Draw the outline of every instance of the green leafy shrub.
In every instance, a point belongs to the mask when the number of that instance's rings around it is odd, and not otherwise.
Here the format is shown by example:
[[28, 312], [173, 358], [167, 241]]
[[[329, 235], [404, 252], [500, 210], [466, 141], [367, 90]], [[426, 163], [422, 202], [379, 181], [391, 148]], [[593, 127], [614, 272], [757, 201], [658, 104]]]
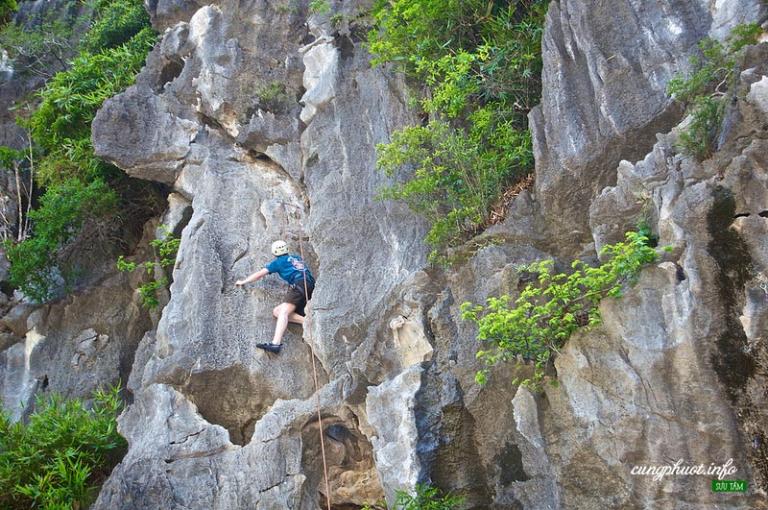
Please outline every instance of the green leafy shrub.
[[[600, 254], [610, 258], [597, 267], [591, 267], [579, 260], [573, 261], [571, 274], [554, 273], [552, 260], [537, 262], [521, 269], [534, 275], [537, 281], [526, 286], [516, 299], [506, 295], [488, 298], [486, 306], [462, 303], [462, 319], [475, 322], [478, 326], [477, 339], [491, 345], [491, 350], [480, 350], [476, 356], [488, 365], [515, 359], [534, 363], [534, 374], [530, 379], [515, 381], [536, 388], [544, 379], [546, 365], [572, 334], [581, 327], [600, 324], [599, 302], [606, 297], [620, 297], [624, 286], [635, 284], [642, 267], [655, 261], [657, 257], [646, 236], [635, 232], [627, 232], [625, 242], [604, 246]], [[484, 383], [488, 373], [484, 370], [477, 373], [477, 383]]]
[[637, 221], [635, 229], [638, 235], [645, 237], [647, 240], [647, 245], [652, 248], [656, 248], [658, 246], [659, 236], [653, 232], [650, 221], [647, 216], [649, 215], [647, 211], [650, 207], [650, 205], [644, 207], [643, 216]]
[[33, 138], [47, 153], [41, 164], [38, 174], [42, 185], [48, 185], [74, 177], [86, 180], [109, 173], [111, 166], [94, 157], [90, 139], [90, 125], [96, 113], [105, 100], [120, 92], [132, 84], [156, 38], [150, 28], [144, 28], [125, 44], [96, 53], [83, 52], [73, 61], [70, 70], [58, 73], [38, 94], [42, 101], [27, 123], [32, 132]]
[[381, 192], [381, 198], [403, 200], [415, 211], [425, 216], [433, 224], [426, 240], [433, 248], [431, 260], [439, 260], [445, 248], [456, 246], [487, 225], [491, 207], [506, 188], [529, 175], [533, 167], [531, 139], [527, 125], [527, 114], [540, 96], [541, 36], [547, 1], [521, 1], [502, 4], [478, 0], [438, 2], [434, 0], [394, 0], [389, 2], [379, 2], [374, 10], [375, 27], [368, 35], [369, 49], [374, 55], [374, 64], [392, 62], [414, 80], [424, 83], [428, 90], [420, 101], [421, 108], [431, 120], [422, 126], [408, 127], [392, 134], [391, 142], [377, 146], [379, 167], [391, 176], [397, 176], [407, 169], [406, 177]]
[[176, 255], [180, 245], [180, 239], [169, 232], [167, 228], [162, 226], [164, 233], [162, 238], [151, 241], [150, 245], [154, 251], [155, 259], [138, 263], [126, 260], [124, 256], [120, 256], [117, 261], [117, 270], [124, 272], [132, 272], [138, 269], [142, 270], [145, 277], [150, 278], [147, 282], [140, 285], [138, 289], [142, 299], [142, 305], [149, 309], [153, 309], [159, 306], [158, 291], [167, 287], [169, 283], [167, 276], [156, 277], [156, 266], [160, 265], [161, 270], [174, 266]]
[[668, 85], [668, 93], [677, 100], [687, 105], [687, 111], [691, 116], [689, 127], [680, 134], [678, 144], [683, 153], [701, 160], [712, 154], [725, 109], [725, 97], [728, 90], [733, 87], [741, 51], [747, 45], [756, 44], [762, 29], [757, 24], [748, 24], [735, 27], [724, 44], [711, 38], [705, 38], [699, 44], [701, 56], [692, 57], [691, 64], [694, 70], [687, 75], [679, 74], [672, 78]]
[[295, 102], [287, 91], [284, 83], [276, 81], [268, 84], [258, 89], [256, 93], [258, 100], [258, 105], [263, 109], [277, 113], [286, 113]]
[[463, 498], [457, 496], [447, 495], [443, 495], [439, 489], [425, 484], [417, 484], [414, 495], [404, 491], [398, 491], [396, 497], [395, 508], [399, 510], [454, 510], [463, 502]]
[[446, 48], [470, 48], [481, 44], [483, 34], [478, 32], [484, 28], [478, 22], [486, 17], [488, 3], [481, 1], [448, 0], [444, 1], [426, 0], [396, 0], [392, 1], [380, 0], [375, 5], [373, 15], [376, 27], [368, 34], [370, 52], [375, 56], [373, 63], [395, 62], [403, 67], [407, 74], [416, 74], [423, 61], [428, 59], [434, 61], [450, 53]]
[[[79, 49], [87, 53], [92, 54], [124, 44], [149, 25], [149, 18], [141, 0], [126, 0], [118, 2], [107, 0], [82, 0], [78, 2], [65, 2], [47, 7], [33, 20], [24, 24], [8, 23], [0, 29], [0, 46], [7, 50], [15, 65], [16, 70], [22, 73], [39, 75], [48, 78], [52, 77], [51, 69], [57, 70], [67, 67], [72, 56]], [[1, 24], [4, 1], [15, 5], [15, 0], [0, 0], [0, 22]], [[82, 39], [79, 35], [86, 27], [87, 31]]]
[[311, 0], [309, 4], [310, 11], [314, 13], [321, 14], [326, 14], [331, 11], [331, 6], [328, 0]]
[[[414, 495], [402, 490], [396, 492], [396, 500], [393, 509], [396, 510], [454, 510], [463, 503], [463, 498], [451, 495], [443, 495], [440, 490], [427, 484], [416, 484]], [[362, 510], [372, 510], [380, 507], [378, 506], [374, 507], [366, 505]], [[385, 507], [382, 502], [381, 507]]]
[[118, 169], [95, 156], [91, 140], [91, 122], [104, 101], [125, 89], [133, 83], [156, 39], [141, 1], [113, 2], [98, 0], [94, 5], [94, 23], [85, 37], [80, 55], [72, 61], [69, 69], [58, 73], [37, 94], [41, 103], [22, 124], [30, 130], [33, 140], [41, 154], [37, 165], [36, 180], [45, 190], [36, 208], [30, 215], [33, 224], [32, 236], [8, 248], [8, 256], [11, 263], [10, 281], [36, 301], [44, 301], [56, 296], [56, 289], [63, 283], [66, 287], [76, 272], [74, 267], [65, 260], [65, 247], [87, 229], [105, 239], [106, 226], [116, 221], [118, 208], [135, 201], [136, 188], [140, 186], [127, 179]]
[[42, 302], [52, 298], [57, 279], [63, 276], [56, 270], [62, 263], [57, 257], [58, 250], [76, 235], [86, 221], [95, 221], [114, 209], [117, 199], [115, 193], [103, 180], [95, 179], [86, 184], [76, 179], [70, 179], [49, 186], [41, 198], [39, 207], [30, 212], [30, 218], [34, 225], [34, 235], [19, 243], [6, 245], [6, 254], [11, 264], [9, 280], [13, 285], [18, 287], [28, 296], [38, 302]]
[[[390, 176], [395, 176], [401, 167], [413, 161], [421, 162], [410, 179], [382, 190], [380, 197], [403, 201], [430, 221], [432, 226], [425, 240], [433, 246], [453, 246], [462, 241], [462, 233], [475, 231], [486, 219], [492, 203], [497, 199], [499, 192], [509, 181], [511, 169], [532, 164], [530, 133], [507, 126], [491, 126], [477, 120], [468, 132], [454, 128], [442, 121], [433, 121], [425, 126], [413, 126], [393, 133], [391, 143], [379, 146], [379, 165]], [[489, 130], [499, 138], [492, 140], [486, 139]], [[488, 112], [479, 109], [474, 118]], [[435, 250], [433, 259], [439, 254]]]
[[684, 154], [694, 157], [698, 160], [702, 160], [712, 154], [716, 138], [722, 122], [726, 102], [711, 96], [698, 96], [691, 103], [689, 111], [691, 116], [690, 122], [686, 129], [680, 132], [677, 142], [678, 146]]
[[334, 29], [338, 29], [340, 27], [347, 21], [347, 17], [340, 13], [335, 13], [337, 14], [332, 15], [330, 19], [330, 23], [331, 25]]
[[117, 2], [113, 0], [97, 0], [95, 3], [93, 21], [89, 30], [84, 38], [82, 45], [85, 51], [93, 53], [109, 48], [114, 48], [128, 42], [135, 36], [150, 26], [149, 16], [141, 0], [125, 0]]
[[22, 75], [33, 75], [50, 78], [55, 71], [66, 66], [68, 57], [75, 51], [76, 43], [76, 36], [72, 28], [84, 22], [81, 18], [70, 16], [54, 7], [46, 10], [41, 19], [30, 26], [7, 22], [0, 29], [0, 47], [7, 51], [14, 64], [14, 70]]
[[10, 168], [13, 164], [13, 162], [24, 159], [25, 155], [22, 151], [5, 146], [0, 146], [0, 166], [4, 168]]
[[116, 416], [122, 406], [118, 386], [106, 391], [97, 391], [94, 395], [93, 406], [89, 410], [80, 399], [66, 401], [57, 396], [38, 398], [35, 411], [26, 422], [11, 423], [7, 415], [0, 408], [0, 507], [10, 510], [35, 508], [54, 509], [84, 509], [95, 499], [99, 484], [103, 481], [117, 462], [119, 455], [126, 445], [125, 440], [117, 433]]
[[0, 23], [4, 23], [8, 21], [18, 8], [16, 0], [0, 0]]

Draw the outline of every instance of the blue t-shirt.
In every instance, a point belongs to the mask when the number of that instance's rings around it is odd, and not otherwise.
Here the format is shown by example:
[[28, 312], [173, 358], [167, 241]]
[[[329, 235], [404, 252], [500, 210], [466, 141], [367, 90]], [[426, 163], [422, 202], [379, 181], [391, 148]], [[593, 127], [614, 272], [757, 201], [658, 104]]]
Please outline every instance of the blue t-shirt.
[[265, 266], [270, 274], [274, 273], [278, 273], [281, 278], [289, 284], [303, 283], [304, 275], [305, 271], [308, 285], [314, 285], [314, 278], [304, 262], [299, 255], [291, 254], [287, 254], [279, 256]]

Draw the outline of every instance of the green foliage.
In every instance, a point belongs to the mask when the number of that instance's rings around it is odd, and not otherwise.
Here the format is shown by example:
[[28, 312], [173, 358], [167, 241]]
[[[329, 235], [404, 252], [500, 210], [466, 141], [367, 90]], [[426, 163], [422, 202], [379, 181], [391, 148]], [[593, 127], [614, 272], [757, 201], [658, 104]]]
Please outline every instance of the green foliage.
[[[462, 497], [447, 495], [443, 495], [439, 489], [426, 484], [416, 484], [414, 495], [402, 490], [396, 492], [396, 499], [393, 510], [454, 510], [464, 502]], [[366, 505], [362, 510], [373, 510], [373, 508], [379, 508]]]
[[169, 283], [168, 279], [165, 276], [146, 283], [139, 286], [138, 290], [142, 300], [142, 305], [148, 309], [156, 309], [159, 305], [158, 291], [166, 288]]
[[150, 26], [150, 19], [141, 0], [124, 0], [117, 2], [113, 0], [96, 0], [94, 7], [94, 13], [92, 25], [82, 42], [82, 46], [85, 51], [92, 53], [98, 52], [104, 49], [114, 48], [128, 42], [135, 36]]
[[45, 301], [55, 296], [55, 290], [60, 283], [68, 284], [74, 268], [68, 267], [62, 256], [63, 249], [88, 225], [104, 231], [99, 225], [110, 222], [124, 193], [132, 194], [119, 170], [96, 157], [91, 143], [91, 122], [104, 101], [132, 84], [156, 38], [151, 28], [141, 0], [115, 2], [96, 0], [93, 6], [93, 24], [83, 40], [82, 51], [67, 70], [57, 73], [37, 94], [41, 102], [29, 118], [20, 122], [30, 130], [35, 146], [41, 153], [37, 166], [36, 180], [45, 190], [36, 209], [31, 212], [32, 236], [6, 248], [11, 262], [10, 280], [35, 301]]
[[63, 180], [74, 176], [86, 179], [102, 174], [107, 166], [95, 158], [90, 140], [90, 124], [103, 102], [132, 84], [156, 38], [149, 25], [149, 19], [140, 0], [133, 0], [126, 2], [111, 2], [107, 0], [98, 0], [94, 8], [95, 22], [84, 38], [82, 52], [71, 64], [68, 70], [57, 73], [37, 95], [41, 100], [41, 104], [26, 123], [31, 130], [35, 142], [45, 150], [47, 155], [42, 164], [40, 177], [43, 185]]
[[72, 28], [82, 23], [82, 19], [70, 16], [65, 12], [61, 12], [55, 8], [46, 9], [40, 19], [28, 26], [9, 22], [0, 27], [0, 46], [7, 51], [9, 56], [14, 62], [14, 69], [22, 75], [30, 74], [50, 78], [52, 69], [58, 69], [66, 65], [66, 59], [74, 50], [75, 44], [72, 40], [76, 38]]
[[309, 4], [310, 11], [314, 13], [321, 14], [326, 14], [331, 11], [331, 6], [328, 0], [311, 0]]
[[[50, 77], [50, 68], [60, 69], [68, 64], [68, 60], [78, 47], [83, 51], [93, 54], [125, 43], [149, 25], [149, 18], [141, 0], [123, 0], [119, 2], [108, 0], [81, 0], [77, 2], [66, 2], [48, 6], [24, 24], [9, 23], [0, 29], [0, 45], [9, 52], [9, 56], [15, 61], [15, 68], [24, 72]], [[0, 23], [4, 3], [10, 2], [15, 4], [15, 0], [0, 0]], [[88, 26], [88, 30], [82, 40], [78, 41], [80, 32]]]
[[278, 81], [274, 81], [258, 89], [256, 93], [258, 97], [258, 105], [263, 109], [277, 113], [282, 113], [286, 112], [290, 109], [291, 104], [295, 102], [287, 91], [284, 83]]
[[[482, 115], [495, 113], [481, 108], [473, 116], [476, 121], [468, 131], [454, 128], [444, 121], [433, 121], [425, 126], [413, 126], [393, 133], [391, 142], [379, 146], [379, 165], [390, 176], [396, 175], [401, 167], [417, 160], [421, 163], [409, 180], [396, 184], [380, 192], [383, 198], [401, 200], [430, 221], [432, 226], [425, 240], [434, 247], [454, 246], [463, 241], [462, 233], [475, 231], [485, 220], [488, 211], [515, 168], [526, 167], [532, 164], [531, 142], [529, 132], [514, 129], [511, 125], [496, 125], [494, 119], [479, 119]], [[432, 258], [438, 257], [438, 250], [433, 250]]]
[[700, 161], [712, 154], [716, 138], [722, 122], [726, 102], [712, 96], [704, 95], [695, 98], [690, 105], [690, 122], [686, 129], [680, 132], [677, 143], [683, 153], [693, 157]]
[[332, 15], [330, 19], [330, 23], [333, 28], [337, 28], [341, 27], [346, 20], [346, 17], [341, 13], [337, 13], [333, 15]]
[[0, 23], [4, 23], [7, 22], [18, 8], [16, 0], [0, 0]]
[[[649, 220], [645, 217], [641, 217], [641, 219], [637, 222], [636, 227], [636, 232], [647, 239], [647, 245], [652, 248], [656, 248], [658, 245], [659, 237], [653, 231], [650, 224]], [[670, 246], [665, 248], [671, 248]]]
[[393, 62], [400, 64], [408, 74], [415, 74], [423, 59], [435, 61], [448, 54], [447, 48], [471, 48], [480, 44], [482, 36], [478, 31], [479, 21], [485, 18], [488, 3], [476, 0], [449, 0], [445, 1], [427, 0], [397, 0], [391, 1], [379, 0], [374, 9], [374, 19], [376, 27], [369, 33], [368, 40], [371, 53], [375, 55], [374, 64]]
[[103, 180], [96, 179], [86, 184], [76, 179], [70, 179], [49, 186], [40, 201], [39, 207], [29, 213], [34, 226], [34, 235], [17, 244], [7, 243], [6, 254], [11, 264], [9, 281], [36, 302], [43, 302], [54, 297], [54, 290], [57, 282], [63, 275], [56, 268], [62, 265], [57, 256], [58, 251], [79, 232], [84, 222], [93, 221], [114, 209], [117, 199], [116, 195]]
[[26, 424], [21, 422], [11, 423], [7, 415], [0, 408], [0, 507], [8, 510], [38, 508], [57, 510], [85, 508], [93, 501], [98, 489], [97, 484], [107, 476], [117, 461], [117, 455], [127, 445], [116, 429], [116, 416], [122, 406], [117, 386], [105, 391], [97, 391], [94, 395], [93, 407], [88, 409], [81, 400], [66, 401], [57, 396], [38, 398], [35, 412]]
[[124, 272], [132, 272], [138, 269], [142, 270], [145, 278], [150, 279], [138, 287], [143, 306], [149, 309], [153, 309], [159, 306], [158, 291], [167, 287], [169, 282], [166, 276], [155, 277], [157, 264], [161, 270], [171, 267], [175, 264], [176, 255], [180, 245], [180, 239], [172, 234], [166, 227], [162, 225], [163, 237], [149, 242], [154, 252], [155, 259], [138, 263], [127, 260], [124, 256], [120, 256], [117, 261], [117, 270]]
[[48, 185], [74, 177], [87, 180], [109, 172], [108, 165], [94, 157], [90, 139], [90, 124], [103, 102], [132, 84], [156, 38], [150, 28], [145, 28], [125, 44], [96, 53], [83, 52], [72, 63], [71, 68], [56, 75], [38, 94], [42, 101], [27, 123], [34, 139], [47, 153], [40, 165], [38, 176], [42, 185]]
[[692, 58], [691, 63], [694, 72], [687, 74], [679, 74], [671, 79], [668, 85], [668, 93], [677, 100], [687, 105], [687, 111], [691, 116], [691, 121], [687, 129], [680, 134], [678, 144], [683, 153], [701, 160], [711, 155], [722, 120], [725, 108], [725, 94], [733, 87], [741, 51], [745, 47], [755, 43], [762, 30], [756, 23], [734, 27], [725, 44], [710, 38], [703, 39], [698, 45], [702, 55]]
[[398, 491], [396, 496], [395, 507], [398, 510], [452, 510], [457, 508], [462, 502], [464, 498], [448, 495], [442, 495], [439, 489], [425, 484], [417, 484], [414, 496], [404, 491]]
[[373, 13], [377, 26], [368, 35], [370, 51], [375, 55], [374, 63], [393, 62], [409, 76], [424, 83], [428, 89], [419, 105], [431, 120], [425, 125], [406, 128], [393, 134], [390, 142], [378, 146], [378, 165], [390, 176], [400, 175], [403, 170], [409, 170], [406, 178], [381, 192], [381, 198], [403, 200], [414, 210], [426, 216], [432, 225], [426, 241], [433, 246], [432, 260], [438, 260], [445, 248], [456, 246], [487, 224], [491, 207], [505, 188], [528, 175], [533, 167], [531, 139], [527, 126], [527, 114], [540, 96], [541, 36], [547, 1], [522, 1], [500, 4], [483, 0], [458, 1], [414, 0], [394, 0], [378, 3]]
[[14, 164], [25, 159], [27, 155], [22, 151], [5, 146], [0, 146], [0, 167], [7, 169], [13, 168]]
[[[480, 350], [476, 356], [488, 365], [493, 365], [501, 361], [516, 359], [534, 363], [535, 371], [533, 377], [520, 382], [535, 388], [543, 381], [546, 366], [552, 357], [574, 332], [582, 327], [600, 324], [599, 302], [606, 297], [619, 298], [625, 285], [634, 285], [642, 267], [655, 261], [657, 256], [646, 235], [628, 231], [625, 242], [604, 246], [600, 254], [609, 259], [597, 267], [591, 267], [579, 260], [573, 261], [571, 274], [554, 273], [553, 261], [547, 260], [534, 263], [521, 269], [534, 275], [537, 282], [529, 284], [514, 301], [509, 295], [488, 298], [486, 307], [464, 302], [461, 307], [463, 319], [475, 322], [478, 326], [478, 339], [491, 345], [491, 350]], [[477, 382], [483, 384], [487, 376], [486, 370], [477, 374]]]

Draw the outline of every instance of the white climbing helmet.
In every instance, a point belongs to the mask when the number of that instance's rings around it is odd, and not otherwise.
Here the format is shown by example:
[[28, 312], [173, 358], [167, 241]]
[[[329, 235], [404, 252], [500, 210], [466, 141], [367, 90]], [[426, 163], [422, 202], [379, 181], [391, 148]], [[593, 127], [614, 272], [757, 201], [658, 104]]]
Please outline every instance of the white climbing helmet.
[[288, 247], [285, 241], [279, 240], [272, 243], [271, 250], [273, 255], [278, 256], [283, 255], [288, 253]]

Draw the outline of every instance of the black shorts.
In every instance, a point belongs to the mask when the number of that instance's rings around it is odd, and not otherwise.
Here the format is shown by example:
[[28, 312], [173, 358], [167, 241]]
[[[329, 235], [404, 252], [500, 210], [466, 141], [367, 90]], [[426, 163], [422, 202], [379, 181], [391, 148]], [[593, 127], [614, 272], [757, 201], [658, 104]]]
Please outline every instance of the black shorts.
[[306, 286], [307, 294], [306, 296], [305, 293], [304, 282], [300, 280], [300, 282], [290, 285], [285, 300], [285, 302], [293, 304], [296, 306], [296, 314], [305, 315], [305, 307], [308, 300], [311, 299], [314, 288], [313, 284], [308, 281]]

